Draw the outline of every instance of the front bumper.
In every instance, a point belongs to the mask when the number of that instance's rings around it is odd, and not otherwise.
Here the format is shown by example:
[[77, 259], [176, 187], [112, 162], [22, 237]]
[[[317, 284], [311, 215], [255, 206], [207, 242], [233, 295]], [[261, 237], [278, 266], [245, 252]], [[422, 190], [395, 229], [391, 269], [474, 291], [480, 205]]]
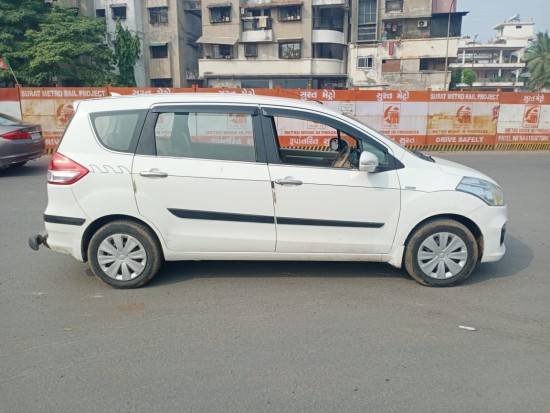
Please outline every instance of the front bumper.
[[505, 242], [506, 226], [508, 219], [508, 211], [506, 206], [499, 207], [491, 206], [485, 206], [473, 212], [469, 217], [477, 223], [483, 235], [483, 251], [480, 262], [494, 262], [500, 260], [506, 252]]

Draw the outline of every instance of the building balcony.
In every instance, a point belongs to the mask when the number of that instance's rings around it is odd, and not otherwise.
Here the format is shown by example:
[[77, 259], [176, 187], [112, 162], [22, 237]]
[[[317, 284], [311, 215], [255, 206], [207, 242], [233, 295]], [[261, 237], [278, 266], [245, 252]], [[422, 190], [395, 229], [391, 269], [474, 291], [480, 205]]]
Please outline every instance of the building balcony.
[[337, 6], [348, 7], [348, 3], [347, 0], [312, 0], [312, 6]]
[[260, 75], [265, 76], [297, 76], [320, 75], [333, 75], [346, 76], [346, 66], [345, 61], [333, 59], [317, 59], [305, 58], [303, 59], [284, 59], [262, 60], [230, 59], [225, 60], [209, 59], [199, 59], [199, 75], [201, 78], [224, 77], [256, 77]]
[[257, 17], [242, 17], [242, 25], [241, 42], [245, 43], [258, 42], [272, 42], [273, 40], [272, 19], [266, 16], [261, 16]]
[[195, 80], [199, 79], [199, 71], [197, 70], [188, 70], [190, 69], [186, 70], [186, 79], [189, 80]]
[[[485, 86], [490, 87], [506, 87], [519, 86], [523, 86], [523, 79], [518, 79], [517, 81], [515, 77], [509, 77], [507, 78], [497, 78], [477, 79], [473, 84], [474, 87], [481, 87]], [[460, 82], [457, 86], [466, 88], [470, 86]]]
[[468, 68], [473, 69], [521, 69], [525, 68], [525, 63], [476, 63], [466, 62], [464, 63], [453, 63], [448, 66], [452, 69], [459, 69], [457, 68], [466, 69]]
[[344, 38], [344, 33], [339, 31], [329, 30], [315, 30], [315, 28], [312, 32], [312, 43], [326, 43], [343, 44], [347, 44]]

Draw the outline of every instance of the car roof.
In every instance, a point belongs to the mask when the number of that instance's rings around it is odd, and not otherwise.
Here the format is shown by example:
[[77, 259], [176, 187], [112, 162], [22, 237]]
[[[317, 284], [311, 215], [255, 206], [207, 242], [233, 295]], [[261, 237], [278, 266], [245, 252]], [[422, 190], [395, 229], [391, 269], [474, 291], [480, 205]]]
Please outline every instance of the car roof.
[[235, 93], [163, 93], [158, 94], [115, 96], [83, 100], [76, 103], [78, 112], [82, 110], [88, 112], [100, 111], [141, 109], [148, 108], [154, 105], [163, 104], [191, 103], [208, 104], [241, 104], [274, 105], [290, 106], [295, 108], [320, 109], [324, 108], [321, 102], [313, 101], [304, 101], [297, 99]]

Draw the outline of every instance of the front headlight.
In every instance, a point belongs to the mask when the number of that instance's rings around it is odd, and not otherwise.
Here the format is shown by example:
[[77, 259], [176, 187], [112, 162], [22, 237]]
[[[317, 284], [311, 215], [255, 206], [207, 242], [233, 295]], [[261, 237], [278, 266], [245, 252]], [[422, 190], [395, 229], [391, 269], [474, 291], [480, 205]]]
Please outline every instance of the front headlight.
[[492, 206], [504, 206], [504, 197], [501, 188], [490, 182], [482, 179], [471, 177], [464, 177], [456, 188], [457, 191], [469, 193], [481, 199], [489, 205]]

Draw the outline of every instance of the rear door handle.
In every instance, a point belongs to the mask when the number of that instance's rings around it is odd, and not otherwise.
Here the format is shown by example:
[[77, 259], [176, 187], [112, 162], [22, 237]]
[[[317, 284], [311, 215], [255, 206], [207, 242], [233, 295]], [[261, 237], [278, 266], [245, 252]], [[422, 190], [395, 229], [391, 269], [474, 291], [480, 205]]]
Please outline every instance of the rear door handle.
[[168, 174], [157, 169], [152, 169], [148, 171], [142, 171], [140, 172], [140, 176], [147, 177], [160, 178], [164, 178], [168, 177]]
[[303, 184], [303, 182], [299, 180], [291, 179], [278, 179], [274, 181], [274, 182], [279, 185], [293, 185], [298, 186]]

